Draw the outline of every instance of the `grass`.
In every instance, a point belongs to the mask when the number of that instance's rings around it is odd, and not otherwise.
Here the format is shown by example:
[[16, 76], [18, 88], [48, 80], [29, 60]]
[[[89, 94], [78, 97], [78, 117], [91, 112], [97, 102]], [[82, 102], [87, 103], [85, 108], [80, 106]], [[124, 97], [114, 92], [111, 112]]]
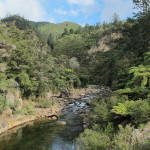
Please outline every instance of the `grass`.
[[75, 23], [69, 22], [64, 22], [62, 23], [57, 24], [51, 23], [44, 24], [38, 27], [39, 30], [47, 36], [51, 33], [55, 35], [59, 35], [63, 33], [65, 28], [67, 28], [69, 31], [71, 28], [75, 30], [79, 28], [77, 27], [79, 27], [81, 26]]
[[54, 106], [55, 102], [54, 104], [54, 101], [52, 101], [42, 98], [44, 99], [40, 99], [36, 106], [36, 107], [41, 108], [49, 108], [53, 106]]

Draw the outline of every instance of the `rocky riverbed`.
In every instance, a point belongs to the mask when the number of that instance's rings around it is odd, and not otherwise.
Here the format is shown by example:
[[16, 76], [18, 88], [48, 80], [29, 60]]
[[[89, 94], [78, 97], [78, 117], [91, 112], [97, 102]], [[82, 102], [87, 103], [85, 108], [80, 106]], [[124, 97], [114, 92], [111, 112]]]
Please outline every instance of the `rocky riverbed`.
[[[50, 150], [69, 150], [76, 147], [76, 143], [74, 141], [84, 129], [84, 127], [88, 127], [88, 122], [86, 122], [86, 118], [90, 110], [90, 104], [91, 100], [95, 97], [107, 97], [111, 92], [109, 88], [100, 87], [96, 89], [94, 88], [90, 88], [79, 90], [74, 90], [69, 97], [65, 98], [61, 98], [60, 95], [53, 95], [49, 100], [57, 101], [57, 105], [53, 109], [49, 108], [45, 109], [38, 108], [34, 108], [35, 114], [30, 116], [26, 115], [19, 116], [17, 115], [12, 115], [10, 111], [5, 112], [1, 117], [0, 124], [0, 128], [1, 132], [6, 132], [0, 135], [0, 150], [26, 150], [30, 149], [37, 150], [45, 149]], [[138, 143], [142, 144], [145, 139], [150, 141], [150, 122], [143, 128], [134, 130], [129, 139], [130, 143], [134, 145], [134, 144]], [[58, 121], [52, 121], [46, 117], [50, 115], [58, 115], [59, 117]]]
[[[66, 98], [60, 98], [60, 96], [55, 96], [51, 99], [57, 101], [58, 107], [58, 112], [50, 111], [45, 112], [44, 109], [40, 110], [39, 111], [39, 107], [37, 111], [39, 113], [35, 115], [34, 116], [36, 120], [32, 122], [22, 125], [24, 126], [19, 126], [10, 130], [8, 130], [3, 134], [0, 135], [0, 146], [1, 144], [0, 150], [18, 150], [23, 149], [21, 150], [26, 150], [30, 149], [35, 150], [39, 149], [39, 150], [43, 149], [52, 150], [66, 150], [75, 149], [76, 145], [74, 141], [79, 135], [83, 130], [83, 118], [79, 115], [83, 112], [86, 112], [90, 108], [88, 104], [92, 98], [98, 95], [99, 95], [100, 90], [99, 89], [95, 90], [94, 88], [92, 93], [92, 89], [84, 89], [80, 90], [76, 90], [77, 92], [72, 93], [72, 95]], [[52, 114], [60, 115], [57, 121], [52, 121], [47, 118], [47, 115], [51, 115]]]
[[[58, 115], [65, 112], [66, 111], [68, 111], [70, 106], [75, 104], [79, 110], [80, 106], [83, 108], [80, 111], [84, 108], [87, 108], [81, 105], [85, 105], [85, 103], [83, 103], [85, 95], [86, 97], [95, 96], [101, 94], [104, 89], [105, 88], [98, 88], [94, 86], [90, 86], [90, 87], [82, 89], [73, 89], [70, 93], [69, 97], [60, 97], [60, 93], [59, 93], [56, 95], [49, 94], [49, 99], [50, 101], [54, 101], [57, 103], [51, 108], [33, 108], [34, 114], [35, 115], [16, 115], [12, 114], [12, 110], [9, 108], [6, 109], [0, 117], [0, 134], [7, 131], [12, 128], [16, 127], [25, 123], [33, 121], [33, 120], [42, 118], [53, 115]], [[80, 101], [77, 100], [82, 99], [82, 101]], [[76, 111], [75, 109], [74, 111]], [[76, 107], [75, 108], [76, 110]]]

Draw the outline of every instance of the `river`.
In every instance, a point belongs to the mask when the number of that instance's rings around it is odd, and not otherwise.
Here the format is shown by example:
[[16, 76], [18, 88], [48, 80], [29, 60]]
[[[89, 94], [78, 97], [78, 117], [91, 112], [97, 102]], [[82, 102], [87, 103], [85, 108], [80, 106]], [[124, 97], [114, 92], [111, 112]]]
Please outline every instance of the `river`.
[[87, 110], [89, 106], [85, 103], [93, 97], [89, 96], [79, 100], [75, 102], [70, 103], [66, 109], [62, 111], [62, 115], [59, 117], [59, 121], [66, 121], [68, 125], [62, 126], [64, 125], [58, 125], [56, 122], [58, 121], [51, 121], [47, 119], [43, 119], [32, 122], [29, 123], [24, 125], [17, 128], [11, 129], [6, 135], [6, 133], [0, 136], [0, 150], [76, 150], [76, 147], [75, 140], [83, 130], [83, 126], [82, 119], [79, 114], [80, 109], [81, 110]]

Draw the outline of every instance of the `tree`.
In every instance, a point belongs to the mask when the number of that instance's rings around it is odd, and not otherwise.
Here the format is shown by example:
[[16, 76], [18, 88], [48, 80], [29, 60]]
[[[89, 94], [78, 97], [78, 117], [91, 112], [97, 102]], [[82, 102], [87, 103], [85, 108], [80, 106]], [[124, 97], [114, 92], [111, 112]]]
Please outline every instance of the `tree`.
[[55, 45], [55, 49], [53, 53], [56, 56], [62, 55], [61, 54], [69, 56], [67, 57], [69, 58], [76, 57], [79, 61], [79, 63], [82, 59], [83, 61], [86, 55], [85, 48], [86, 45], [85, 40], [82, 36], [74, 34], [69, 34], [71, 35], [67, 35], [57, 41], [57, 44]]
[[70, 34], [74, 34], [74, 31], [71, 27], [70, 32]]
[[50, 47], [52, 50], [54, 47], [55, 40], [53, 35], [51, 34], [49, 34], [47, 41], [47, 43]]
[[120, 19], [119, 20], [119, 15], [117, 13], [114, 13], [113, 17], [112, 15], [112, 21], [114, 25], [117, 25], [118, 24]]
[[62, 33], [62, 37], [69, 34], [68, 29], [66, 28], [64, 28], [64, 32]]
[[143, 10], [141, 11], [144, 13], [145, 13], [149, 11], [150, 9], [150, 0], [133, 0], [133, 3], [135, 3], [137, 9]]

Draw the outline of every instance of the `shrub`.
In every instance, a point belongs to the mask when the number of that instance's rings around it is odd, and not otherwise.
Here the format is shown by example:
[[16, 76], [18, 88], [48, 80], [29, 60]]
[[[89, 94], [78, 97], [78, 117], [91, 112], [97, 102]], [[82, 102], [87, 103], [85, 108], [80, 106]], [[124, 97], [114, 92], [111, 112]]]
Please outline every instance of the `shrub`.
[[24, 115], [33, 115], [34, 113], [34, 112], [31, 107], [31, 104], [30, 103], [26, 105], [25, 106], [22, 111]]
[[108, 108], [108, 107], [107, 103], [103, 100], [102, 99], [99, 103], [98, 100], [96, 100], [91, 104], [94, 105], [92, 110], [91, 111], [89, 115], [89, 122], [96, 123], [104, 123], [109, 121], [111, 117], [111, 114]]
[[28, 104], [24, 105], [24, 107], [20, 110], [16, 110], [13, 112], [14, 114], [23, 115], [33, 115], [34, 113], [34, 111], [32, 109], [32, 104], [30, 101]]
[[133, 144], [135, 145], [131, 145], [130, 139], [131, 141], [131, 135], [134, 129], [134, 127], [130, 125], [126, 125], [125, 129], [124, 127], [123, 129], [122, 125], [119, 125], [119, 130], [117, 134], [115, 135], [114, 136], [113, 145], [112, 149], [115, 150], [149, 150], [150, 144], [150, 142], [146, 140], [144, 142]]
[[130, 142], [130, 137], [134, 128], [135, 127], [130, 126], [132, 125], [128, 125], [124, 128], [123, 129], [122, 125], [117, 126], [119, 127], [119, 131], [114, 137], [114, 144], [113, 149], [116, 150], [130, 150], [131, 147]]
[[149, 150], [150, 148], [150, 142], [148, 141], [143, 142], [145, 143], [140, 143], [133, 145], [133, 150]]
[[42, 98], [44, 99], [40, 99], [37, 105], [36, 106], [36, 107], [43, 108], [48, 108], [53, 106], [54, 105], [54, 101], [52, 101]]
[[141, 100], [135, 101], [131, 101], [133, 100], [129, 101], [128, 100], [123, 103], [118, 103], [118, 106], [114, 106], [112, 110], [112, 112], [115, 112], [113, 113], [118, 114], [124, 116], [130, 116], [132, 120], [132, 122], [136, 123], [140, 123], [144, 122], [149, 121], [150, 117], [150, 106], [148, 102], [146, 101]]
[[4, 97], [0, 96], [0, 114], [4, 111], [7, 105], [5, 100]]
[[110, 143], [110, 140], [108, 136], [103, 133], [95, 131], [88, 129], [86, 129], [80, 136], [77, 140], [78, 146], [77, 145], [77, 150], [105, 150], [109, 147]]

